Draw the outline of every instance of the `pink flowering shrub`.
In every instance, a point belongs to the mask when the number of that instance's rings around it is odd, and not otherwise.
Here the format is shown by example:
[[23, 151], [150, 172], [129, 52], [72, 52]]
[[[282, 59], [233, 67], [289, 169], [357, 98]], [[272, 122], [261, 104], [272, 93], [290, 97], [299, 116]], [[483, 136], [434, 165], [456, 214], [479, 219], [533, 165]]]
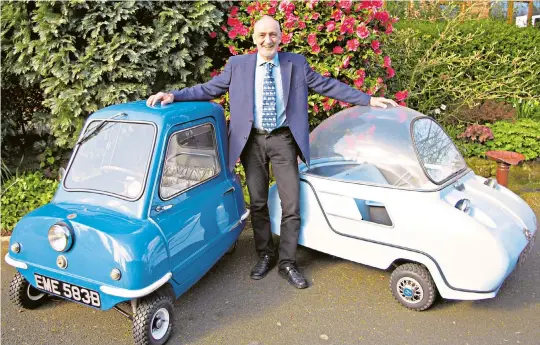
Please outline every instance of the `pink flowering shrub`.
[[[254, 22], [264, 15], [271, 15], [281, 23], [282, 35], [281, 50], [304, 55], [314, 70], [324, 76], [335, 78], [371, 95], [393, 98], [404, 106], [408, 95], [407, 91], [401, 91], [393, 95], [385, 94], [387, 90], [386, 82], [395, 76], [391, 58], [385, 54], [385, 47], [393, 31], [393, 24], [398, 20], [382, 8], [382, 1], [352, 1], [348, 0], [334, 1], [305, 0], [300, 1], [240, 1], [237, 6], [230, 7], [225, 21], [217, 37], [232, 55], [251, 53], [257, 53], [252, 38]], [[312, 93], [309, 97], [310, 123], [313, 127], [332, 114], [351, 105]], [[226, 98], [222, 98], [220, 102], [226, 106]], [[212, 32], [211, 37], [216, 37]]]
[[473, 124], [468, 126], [464, 132], [458, 135], [458, 138], [463, 139], [469, 140], [473, 142], [477, 142], [482, 143], [486, 142], [488, 140], [494, 139], [493, 133], [489, 127], [477, 124]]

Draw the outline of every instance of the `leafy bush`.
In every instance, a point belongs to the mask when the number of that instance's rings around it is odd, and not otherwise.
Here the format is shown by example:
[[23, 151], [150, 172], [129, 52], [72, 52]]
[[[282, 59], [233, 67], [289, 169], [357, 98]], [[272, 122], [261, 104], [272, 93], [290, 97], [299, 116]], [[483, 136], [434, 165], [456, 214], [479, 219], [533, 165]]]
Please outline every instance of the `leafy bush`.
[[526, 159], [529, 160], [534, 159], [540, 156], [540, 122], [529, 119], [524, 119], [516, 121], [515, 123], [501, 121], [487, 125], [492, 129], [494, 140], [486, 142], [486, 146], [491, 150], [499, 150], [514, 151], [525, 155]]
[[[490, 99], [472, 107], [462, 107], [454, 112], [454, 116], [457, 120], [469, 123], [477, 123], [494, 122], [502, 120], [514, 120], [516, 117], [516, 109], [510, 104], [503, 102], [497, 102]], [[455, 119], [448, 119], [451, 121]]]
[[[501, 150], [517, 152], [525, 155], [527, 160], [533, 160], [540, 156], [540, 124], [538, 121], [529, 119], [523, 119], [513, 122], [499, 121], [493, 124], [486, 124], [486, 126], [479, 126], [489, 128], [494, 138], [483, 143], [478, 141], [464, 140], [460, 138], [466, 129], [465, 124], [451, 125], [446, 125], [445, 129], [448, 134], [453, 140], [460, 151], [466, 157], [485, 157], [485, 152], [492, 150]], [[476, 130], [469, 133], [477, 132], [477, 134], [485, 134], [485, 132]], [[470, 129], [476, 126], [469, 126]]]
[[[217, 8], [218, 4], [207, 1], [187, 2], [155, 2], [131, 1], [109, 2], [57, 1], [23, 2], [3, 2], [1, 14], [2, 72], [18, 76], [22, 86], [39, 87], [44, 99], [43, 105], [51, 112], [48, 122], [59, 146], [68, 147], [73, 145], [87, 115], [107, 105], [143, 98], [157, 90], [180, 88], [206, 79], [211, 64], [212, 48], [204, 38], [220, 24], [223, 13]], [[25, 104], [21, 99], [15, 102]]]
[[[282, 31], [282, 50], [304, 55], [314, 70], [325, 76], [336, 78], [369, 94], [380, 95], [387, 93], [386, 82], [395, 75], [391, 59], [385, 52], [397, 18], [391, 16], [382, 7], [382, 1], [365, 1], [361, 2], [308, 0], [302, 1], [273, 1], [238, 2], [238, 6], [230, 7], [227, 21], [217, 37], [232, 55], [250, 53], [255, 53], [256, 49], [252, 39], [253, 25], [262, 15], [269, 14], [281, 23]], [[309, 97], [310, 125], [314, 127], [327, 117], [349, 105], [312, 93]], [[405, 99], [407, 93], [401, 93], [401, 102]], [[226, 107], [226, 97], [221, 101]]]
[[489, 127], [477, 124], [469, 125], [466, 130], [456, 138], [465, 139], [469, 141], [483, 143], [488, 140], [493, 139], [493, 134]]
[[10, 233], [15, 225], [24, 215], [38, 207], [47, 203], [51, 200], [58, 186], [58, 181], [46, 178], [40, 171], [23, 174], [22, 176], [10, 178], [2, 184], [2, 190], [1, 199], [2, 209], [1, 226], [2, 234]]
[[410, 21], [397, 24], [396, 35], [387, 48], [393, 59], [398, 76], [388, 83], [391, 91], [407, 89], [409, 93], [408, 105], [424, 113], [436, 108], [443, 104], [448, 105], [450, 109], [446, 116], [455, 116], [455, 110], [461, 107], [473, 107], [488, 100], [513, 102], [520, 99], [526, 101], [536, 98], [540, 95], [540, 84], [537, 80], [540, 70], [540, 32], [533, 28], [520, 28], [497, 21], [487, 20], [463, 21], [461, 15], [436, 24]]
[[518, 100], [514, 103], [517, 113], [517, 117], [520, 119], [524, 119], [526, 118], [538, 121], [540, 121], [540, 99], [533, 99], [531, 100]]

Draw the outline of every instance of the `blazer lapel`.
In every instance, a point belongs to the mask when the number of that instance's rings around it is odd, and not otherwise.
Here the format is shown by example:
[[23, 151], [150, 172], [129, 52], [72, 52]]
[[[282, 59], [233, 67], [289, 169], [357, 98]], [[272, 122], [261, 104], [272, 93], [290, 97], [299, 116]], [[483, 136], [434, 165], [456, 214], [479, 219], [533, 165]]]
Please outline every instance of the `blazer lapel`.
[[289, 95], [291, 79], [292, 67], [292, 62], [291, 62], [285, 58], [283, 54], [278, 53], [279, 62], [280, 64], [282, 83], [284, 102], [284, 106], [286, 110], [287, 106]]
[[246, 98], [245, 103], [247, 107], [247, 114], [250, 114], [250, 119], [252, 119], [254, 115], [254, 100], [255, 96], [254, 92], [255, 78], [256, 60], [257, 54], [250, 54], [248, 59], [244, 64], [244, 73], [246, 84], [244, 85], [245, 89], [245, 93]]

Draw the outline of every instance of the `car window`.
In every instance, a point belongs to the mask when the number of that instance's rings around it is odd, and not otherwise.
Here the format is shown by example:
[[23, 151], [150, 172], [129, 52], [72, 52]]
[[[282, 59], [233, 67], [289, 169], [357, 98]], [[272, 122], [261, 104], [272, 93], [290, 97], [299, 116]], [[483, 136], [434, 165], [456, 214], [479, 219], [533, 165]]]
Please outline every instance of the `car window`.
[[[93, 191], [116, 195], [126, 199], [133, 200], [139, 198], [142, 194], [154, 145], [156, 129], [154, 125], [147, 123], [114, 121], [110, 121], [103, 126], [101, 130], [90, 137], [83, 143], [79, 145], [75, 155], [64, 179], [64, 186], [67, 191], [76, 190]], [[103, 122], [96, 119], [87, 126], [85, 133], [89, 133]]]
[[202, 125], [182, 130], [171, 135], [169, 139], [161, 180], [159, 194], [162, 199], [169, 199], [196, 185], [200, 184], [219, 174], [220, 170], [214, 127], [210, 124]]
[[466, 168], [466, 163], [458, 150], [441, 126], [434, 121], [428, 118], [423, 118], [413, 122], [413, 139], [419, 159], [428, 177], [435, 183], [440, 184], [452, 176]]

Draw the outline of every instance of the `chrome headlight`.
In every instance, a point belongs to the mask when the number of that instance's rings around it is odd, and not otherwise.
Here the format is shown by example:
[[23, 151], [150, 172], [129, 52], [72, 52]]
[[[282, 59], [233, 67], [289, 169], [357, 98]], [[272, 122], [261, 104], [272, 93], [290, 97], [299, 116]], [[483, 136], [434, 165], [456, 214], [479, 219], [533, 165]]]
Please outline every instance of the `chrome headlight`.
[[54, 250], [60, 252], [64, 252], [70, 249], [73, 243], [73, 235], [72, 231], [68, 225], [64, 223], [57, 223], [50, 228], [48, 232], [48, 239], [51, 246]]
[[470, 214], [471, 208], [471, 203], [469, 199], [461, 199], [456, 203], [455, 207], [465, 213]]

